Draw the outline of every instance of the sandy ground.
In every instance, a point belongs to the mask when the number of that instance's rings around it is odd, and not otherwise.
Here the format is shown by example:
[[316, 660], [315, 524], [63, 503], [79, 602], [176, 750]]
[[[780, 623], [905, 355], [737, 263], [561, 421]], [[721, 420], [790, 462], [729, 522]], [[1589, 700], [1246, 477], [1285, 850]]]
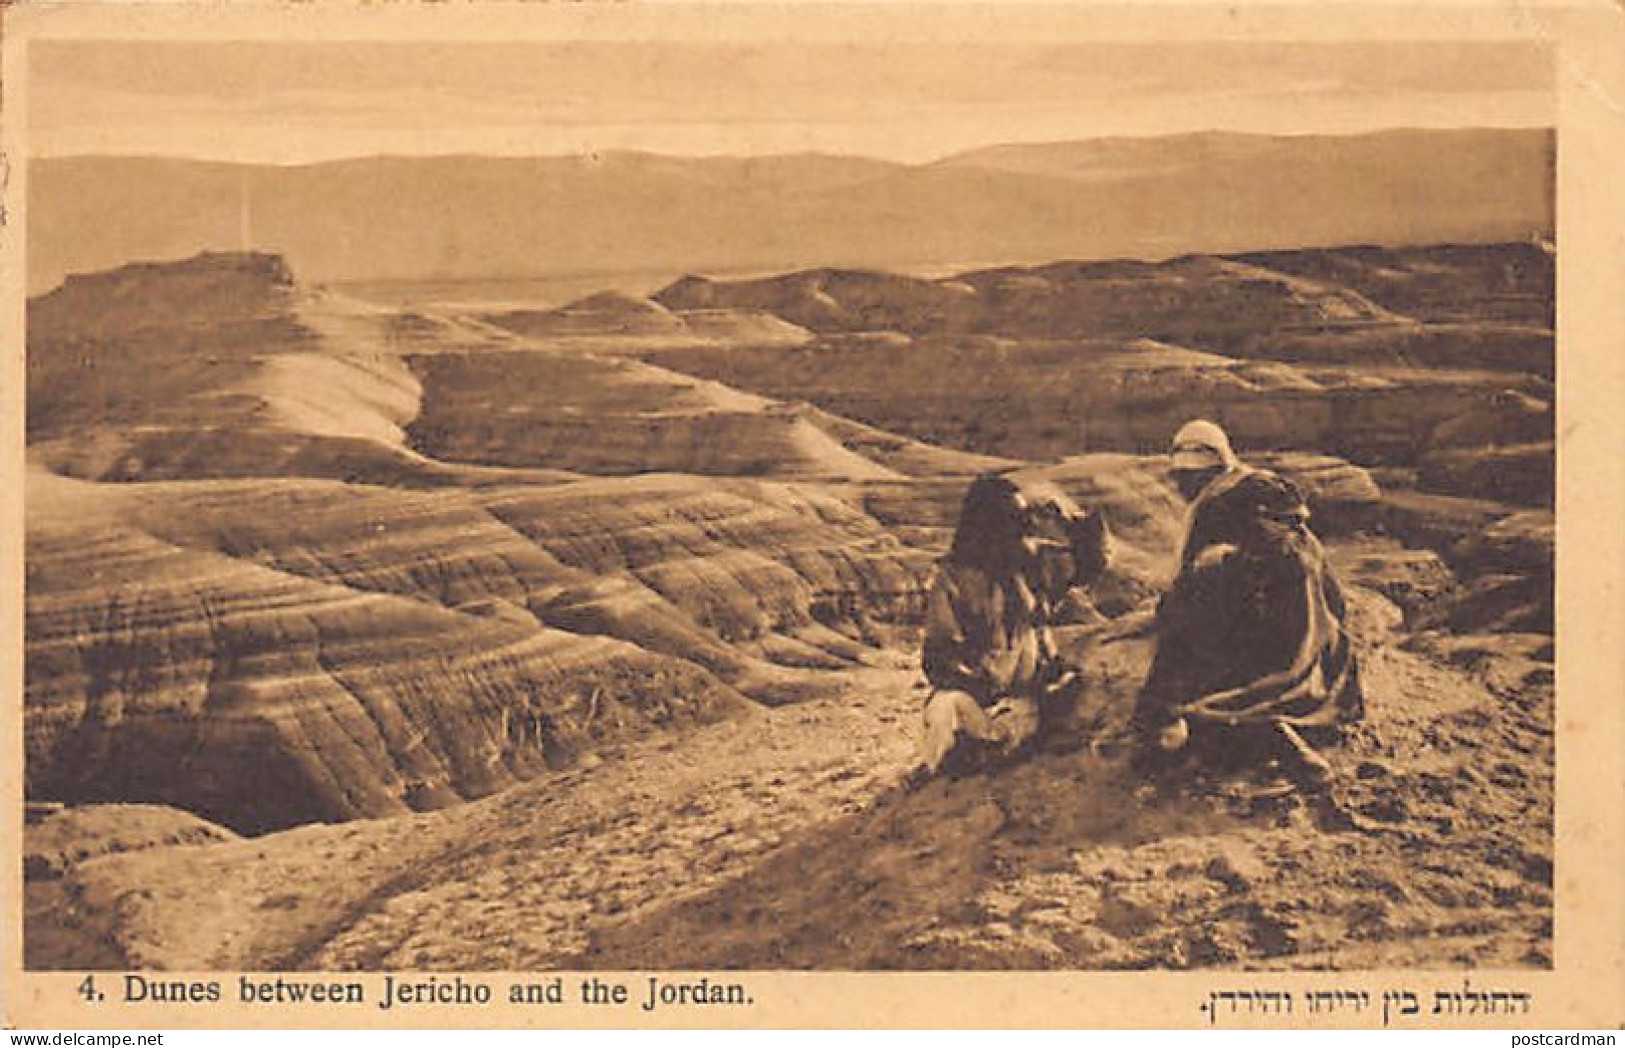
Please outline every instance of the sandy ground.
[[1548, 965], [1551, 901], [1549, 694], [1500, 695], [1479, 680], [1409, 653], [1388, 650], [1367, 660], [1373, 695], [1372, 722], [1332, 755], [1344, 779], [1324, 801], [1287, 800], [1262, 806], [1135, 784], [1116, 766], [1083, 753], [1046, 755], [997, 776], [934, 783], [818, 831], [722, 891], [604, 931], [587, 961], [604, 966], [885, 968], [1414, 967]]

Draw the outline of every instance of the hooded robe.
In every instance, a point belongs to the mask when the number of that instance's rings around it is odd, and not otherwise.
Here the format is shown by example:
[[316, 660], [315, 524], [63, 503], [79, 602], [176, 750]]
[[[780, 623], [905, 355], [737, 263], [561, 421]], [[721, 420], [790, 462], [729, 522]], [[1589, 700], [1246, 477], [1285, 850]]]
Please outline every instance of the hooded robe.
[[1271, 472], [1240, 467], [1214, 480], [1192, 505], [1177, 578], [1157, 608], [1157, 651], [1136, 711], [1136, 720], [1152, 728], [1184, 719], [1192, 724], [1225, 727], [1278, 723], [1300, 728], [1327, 728], [1359, 717], [1363, 711], [1356, 662], [1346, 627], [1346, 604], [1319, 542], [1306, 526], [1308, 510], [1296, 486]]

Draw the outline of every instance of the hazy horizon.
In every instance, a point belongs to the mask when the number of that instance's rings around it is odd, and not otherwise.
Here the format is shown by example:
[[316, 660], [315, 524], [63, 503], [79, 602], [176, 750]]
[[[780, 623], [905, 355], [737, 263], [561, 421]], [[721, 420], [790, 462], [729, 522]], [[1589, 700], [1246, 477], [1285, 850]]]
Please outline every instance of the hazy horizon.
[[1267, 135], [1351, 135], [1402, 129], [1536, 129], [1555, 125], [1552, 54], [1548, 45], [1519, 41], [1268, 43], [1235, 41], [1142, 43], [802, 43], [768, 40], [743, 43], [606, 42], [468, 43], [38, 41], [30, 54], [29, 144], [32, 157], [135, 156], [289, 166], [383, 156], [569, 157], [626, 152], [685, 158], [741, 158], [815, 154], [919, 165], [980, 148], [1214, 132]]
[[898, 161], [878, 157], [813, 150], [775, 153], [672, 153], [633, 148], [567, 153], [430, 152], [418, 153], [362, 153], [314, 160], [262, 161], [176, 154], [95, 152], [50, 154], [35, 152], [28, 159], [50, 161], [109, 160], [175, 161], [236, 166], [295, 168], [378, 160], [575, 160], [629, 157], [691, 161], [725, 161], [815, 159], [893, 164], [905, 167], [929, 167], [979, 152], [1013, 148], [1037, 148], [1124, 141], [1149, 141], [1204, 136], [1228, 136], [1265, 139], [1304, 138], [1356, 138], [1405, 133], [1555, 131], [1555, 122], [1523, 125], [1503, 124], [1481, 124], [1434, 127], [1413, 124], [1389, 126], [1349, 132], [1253, 132], [1215, 128], [1186, 131], [1102, 135], [1082, 138], [1027, 140], [1016, 138], [989, 142], [917, 161]]

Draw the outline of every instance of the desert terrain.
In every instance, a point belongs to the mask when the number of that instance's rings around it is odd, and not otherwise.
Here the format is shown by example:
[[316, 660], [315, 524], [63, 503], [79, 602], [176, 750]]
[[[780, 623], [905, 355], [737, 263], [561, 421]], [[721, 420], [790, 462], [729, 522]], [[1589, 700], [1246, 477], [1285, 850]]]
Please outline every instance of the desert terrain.
[[[1159, 261], [1045, 261], [924, 276], [887, 268], [799, 267], [754, 277], [680, 276], [646, 294], [614, 286], [564, 304], [369, 301], [304, 272], [296, 253], [218, 252], [83, 271], [30, 300], [28, 321], [26, 953], [30, 967], [191, 969], [1517, 967], [1552, 963], [1554, 256], [1538, 239], [1491, 242], [1191, 254]], [[1183, 511], [1161, 452], [1180, 422], [1200, 415], [1224, 424], [1244, 458], [1298, 478], [1350, 596], [1370, 715], [1330, 757], [1339, 776], [1328, 798], [1259, 803], [1137, 782], [1112, 752], [1057, 744], [1000, 773], [906, 785], [923, 689], [916, 652], [924, 592], [970, 478], [995, 467], [1041, 473], [1107, 516], [1113, 563], [1061, 636], [1086, 678], [1091, 729], [1120, 726], [1149, 658], [1149, 642], [1112, 631], [1167, 583]], [[996, 157], [1030, 179], [1082, 177], [1067, 156]], [[829, 170], [818, 192], [835, 193], [853, 173]]]

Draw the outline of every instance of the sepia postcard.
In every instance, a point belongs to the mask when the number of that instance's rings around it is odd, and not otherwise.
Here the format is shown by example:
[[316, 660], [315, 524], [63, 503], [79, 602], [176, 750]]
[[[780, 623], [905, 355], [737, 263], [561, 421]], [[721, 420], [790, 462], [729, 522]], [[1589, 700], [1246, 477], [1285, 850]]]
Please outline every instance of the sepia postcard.
[[4, 724], [3, 1023], [22, 1028], [746, 1027], [1617, 1028], [1625, 1021], [1625, 309], [1625, 10], [1613, 3], [1232, 4], [950, 3], [23, 3], [3, 8], [3, 144]]

